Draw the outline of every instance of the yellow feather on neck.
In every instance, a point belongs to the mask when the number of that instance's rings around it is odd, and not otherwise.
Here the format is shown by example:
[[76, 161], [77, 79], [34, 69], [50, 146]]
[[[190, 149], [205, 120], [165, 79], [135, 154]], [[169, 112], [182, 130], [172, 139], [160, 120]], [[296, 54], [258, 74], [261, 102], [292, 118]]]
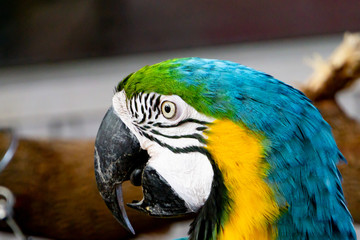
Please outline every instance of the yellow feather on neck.
[[215, 163], [222, 173], [230, 201], [227, 220], [223, 225], [222, 231], [218, 234], [217, 238], [225, 240], [230, 239], [252, 239], [250, 240], [272, 239], [276, 238], [276, 228], [272, 225], [280, 213], [279, 208], [274, 199], [274, 194], [264, 180], [269, 166], [264, 160], [264, 149], [262, 143], [264, 137], [256, 135], [244, 127], [236, 124], [229, 120], [216, 120], [210, 127], [206, 134], [208, 137], [207, 149], [213, 157]]

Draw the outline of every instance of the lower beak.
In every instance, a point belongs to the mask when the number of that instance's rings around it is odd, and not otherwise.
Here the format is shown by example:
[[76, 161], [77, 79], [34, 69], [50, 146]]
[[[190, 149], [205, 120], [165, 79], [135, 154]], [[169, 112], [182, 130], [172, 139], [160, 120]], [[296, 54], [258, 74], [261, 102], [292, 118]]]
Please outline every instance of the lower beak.
[[181, 216], [192, 212], [187, 206], [185, 202], [156, 170], [146, 165], [149, 158], [147, 151], [141, 149], [139, 142], [136, 137], [114, 112], [112, 106], [106, 114], [100, 126], [95, 143], [95, 172], [98, 189], [107, 206], [115, 217], [126, 229], [134, 234], [134, 230], [130, 223], [125, 210], [121, 185], [124, 181], [129, 180], [135, 185], [142, 185], [144, 195], [142, 201], [135, 201], [127, 206], [147, 213], [153, 216], [163, 217], [176, 216]]

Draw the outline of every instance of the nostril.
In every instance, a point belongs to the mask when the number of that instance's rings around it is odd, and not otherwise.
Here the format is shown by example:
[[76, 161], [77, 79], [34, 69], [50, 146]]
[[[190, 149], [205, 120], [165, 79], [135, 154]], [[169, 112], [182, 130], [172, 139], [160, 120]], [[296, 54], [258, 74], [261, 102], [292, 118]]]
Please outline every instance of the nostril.
[[142, 170], [140, 169], [136, 169], [131, 173], [130, 178], [130, 182], [135, 186], [141, 186], [141, 182]]

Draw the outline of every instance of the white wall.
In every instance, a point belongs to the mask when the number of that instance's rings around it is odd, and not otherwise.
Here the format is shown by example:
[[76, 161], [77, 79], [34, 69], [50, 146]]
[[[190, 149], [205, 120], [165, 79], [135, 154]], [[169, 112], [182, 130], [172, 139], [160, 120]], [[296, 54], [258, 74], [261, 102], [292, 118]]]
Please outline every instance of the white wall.
[[[114, 87], [123, 77], [145, 65], [152, 64], [169, 58], [195, 56], [209, 58], [225, 59], [234, 61], [268, 73], [283, 81], [292, 85], [297, 85], [311, 74], [312, 70], [304, 63], [304, 59], [311, 57], [314, 53], [318, 53], [325, 57], [329, 56], [335, 47], [341, 42], [342, 35], [333, 36], [274, 41], [221, 46], [141, 54], [109, 58], [58, 63], [4, 68], [0, 68], [0, 127], [10, 126], [16, 128], [21, 135], [45, 137], [68, 137], [75, 138], [94, 137], [103, 115], [110, 105]], [[350, 106], [352, 114], [359, 114], [360, 110], [354, 99], [354, 93], [346, 97], [346, 105]], [[357, 100], [360, 100], [360, 89], [357, 93]]]

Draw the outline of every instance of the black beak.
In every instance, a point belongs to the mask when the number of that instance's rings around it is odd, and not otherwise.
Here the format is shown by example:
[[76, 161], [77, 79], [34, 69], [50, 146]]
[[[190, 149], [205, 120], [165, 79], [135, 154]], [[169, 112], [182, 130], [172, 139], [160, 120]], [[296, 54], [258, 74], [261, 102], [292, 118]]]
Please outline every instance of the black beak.
[[121, 184], [125, 181], [130, 179], [131, 173], [144, 166], [148, 159], [147, 152], [141, 149], [138, 141], [122, 121], [115, 115], [112, 106], [107, 112], [100, 126], [95, 143], [95, 173], [98, 189], [107, 206], [119, 222], [128, 230], [134, 234], [134, 231], [129, 221], [124, 207]]
[[107, 206], [115, 217], [126, 229], [134, 234], [134, 230], [130, 223], [125, 210], [121, 185], [124, 181], [129, 180], [135, 185], [142, 185], [144, 198], [140, 201], [136, 201], [128, 206], [147, 213], [150, 215], [162, 217], [171, 216], [180, 216], [192, 212], [186, 206], [184, 200], [180, 198], [166, 181], [152, 168], [146, 165], [149, 157], [146, 151], [141, 149], [138, 141], [136, 137], [114, 112], [112, 106], [106, 114], [100, 126], [95, 143], [95, 172], [98, 189]]

